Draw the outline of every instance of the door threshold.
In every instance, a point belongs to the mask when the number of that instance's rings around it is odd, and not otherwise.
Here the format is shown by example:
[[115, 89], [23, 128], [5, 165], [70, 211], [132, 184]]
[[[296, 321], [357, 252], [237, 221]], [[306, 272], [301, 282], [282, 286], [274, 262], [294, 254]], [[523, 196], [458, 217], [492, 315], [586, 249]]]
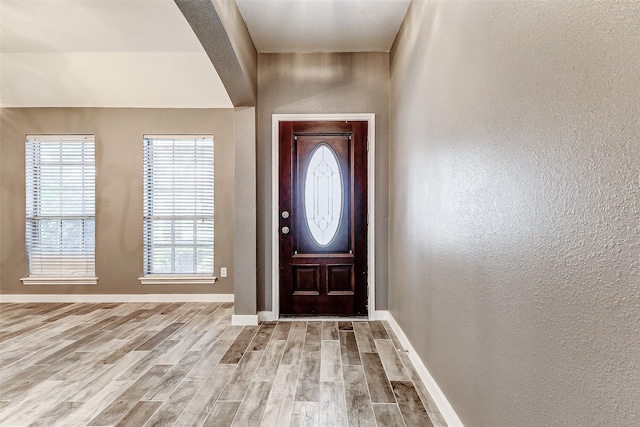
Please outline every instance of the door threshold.
[[345, 317], [337, 316], [294, 316], [282, 315], [276, 320], [281, 321], [368, 321], [368, 316], [343, 316]]

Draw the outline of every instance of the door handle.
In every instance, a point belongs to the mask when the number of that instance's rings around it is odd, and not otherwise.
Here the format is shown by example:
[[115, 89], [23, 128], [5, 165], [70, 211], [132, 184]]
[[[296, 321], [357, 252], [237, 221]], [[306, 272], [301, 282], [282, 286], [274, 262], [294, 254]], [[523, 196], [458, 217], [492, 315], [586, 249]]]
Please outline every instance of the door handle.
[[282, 233], [286, 235], [286, 233], [287, 235], [290, 231], [289, 227], [286, 226], [282, 228]]

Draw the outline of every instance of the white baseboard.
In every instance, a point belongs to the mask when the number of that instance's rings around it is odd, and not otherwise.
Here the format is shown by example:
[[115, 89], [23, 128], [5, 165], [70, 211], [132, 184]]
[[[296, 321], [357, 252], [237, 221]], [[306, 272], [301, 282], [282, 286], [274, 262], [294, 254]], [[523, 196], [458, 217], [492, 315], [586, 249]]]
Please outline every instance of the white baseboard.
[[258, 325], [258, 315], [234, 315], [236, 314], [232, 315], [231, 321], [232, 325]]
[[23, 302], [27, 303], [40, 302], [77, 302], [100, 303], [144, 302], [234, 302], [234, 294], [0, 294], [0, 302], [14, 303]]
[[388, 320], [390, 315], [389, 311], [385, 310], [375, 310], [372, 314], [371, 319], [369, 320], [379, 321], [383, 321]]
[[444, 394], [418, 355], [403, 331], [391, 313], [387, 311], [387, 320], [404, 348], [408, 349], [408, 354], [413, 365], [416, 369], [420, 377], [437, 406], [446, 422], [449, 427], [464, 427], [462, 423]]
[[266, 321], [276, 321], [278, 320], [275, 315], [276, 314], [272, 311], [262, 311], [258, 312], [258, 320], [259, 322]]

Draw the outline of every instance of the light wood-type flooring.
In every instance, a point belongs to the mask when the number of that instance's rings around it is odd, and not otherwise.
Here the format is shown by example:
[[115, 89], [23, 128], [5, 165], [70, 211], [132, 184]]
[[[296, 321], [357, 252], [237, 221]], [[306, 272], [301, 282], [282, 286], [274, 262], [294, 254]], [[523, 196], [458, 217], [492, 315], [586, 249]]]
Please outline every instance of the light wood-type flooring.
[[0, 426], [239, 426], [243, 427], [258, 426], [442, 426], [446, 424], [386, 321], [291, 321], [265, 322], [258, 326], [231, 326], [232, 303], [2, 303], [0, 309]]

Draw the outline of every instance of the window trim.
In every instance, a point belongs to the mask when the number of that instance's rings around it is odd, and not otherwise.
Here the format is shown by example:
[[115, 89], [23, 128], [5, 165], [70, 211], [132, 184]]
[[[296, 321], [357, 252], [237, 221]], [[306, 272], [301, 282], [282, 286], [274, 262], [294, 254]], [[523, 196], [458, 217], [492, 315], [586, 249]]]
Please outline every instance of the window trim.
[[98, 277], [87, 277], [83, 276], [81, 277], [37, 276], [38, 275], [21, 278], [20, 280], [25, 285], [36, 286], [47, 285], [45, 286], [55, 285], [76, 286], [97, 285]]
[[142, 285], [212, 285], [218, 280], [216, 276], [211, 275], [199, 274], [193, 273], [195, 274], [150, 274], [140, 277], [139, 280]]

